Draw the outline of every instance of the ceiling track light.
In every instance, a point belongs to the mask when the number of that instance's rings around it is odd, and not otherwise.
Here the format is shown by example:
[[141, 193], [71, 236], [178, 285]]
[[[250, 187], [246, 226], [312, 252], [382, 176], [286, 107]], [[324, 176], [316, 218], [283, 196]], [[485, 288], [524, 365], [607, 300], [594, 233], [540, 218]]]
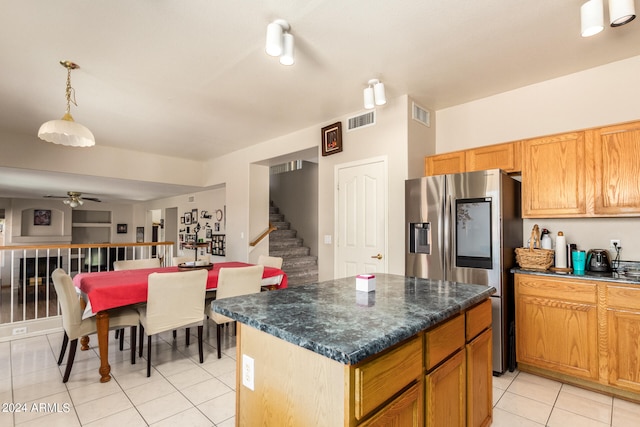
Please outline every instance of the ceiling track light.
[[[71, 70], [78, 69], [78, 65], [70, 61], [60, 61], [60, 64], [67, 69], [66, 93], [66, 111], [62, 119], [49, 121], [45, 123], [39, 128], [38, 137], [43, 140], [57, 144], [78, 147], [87, 147], [96, 145], [94, 136], [90, 130], [84, 126], [75, 122], [70, 112], [70, 102], [77, 106], [75, 99], [75, 91], [71, 85], [70, 78]], [[73, 92], [73, 102], [71, 98]]]
[[364, 97], [364, 105], [365, 109], [373, 109], [376, 105], [380, 106], [386, 104], [386, 97], [384, 84], [377, 79], [372, 79], [368, 81], [368, 86], [365, 88], [363, 93]]
[[268, 55], [276, 57], [279, 57], [279, 62], [283, 65], [293, 65], [295, 61], [294, 56], [294, 37], [290, 32], [291, 28], [288, 22], [278, 18], [267, 26], [266, 43], [265, 50]]
[[[604, 13], [603, 0], [587, 0], [581, 7], [581, 33], [582, 37], [589, 37], [599, 33], [604, 29]], [[608, 0], [609, 18], [611, 27], [618, 27], [626, 24], [635, 19], [635, 11], [634, 0]]]

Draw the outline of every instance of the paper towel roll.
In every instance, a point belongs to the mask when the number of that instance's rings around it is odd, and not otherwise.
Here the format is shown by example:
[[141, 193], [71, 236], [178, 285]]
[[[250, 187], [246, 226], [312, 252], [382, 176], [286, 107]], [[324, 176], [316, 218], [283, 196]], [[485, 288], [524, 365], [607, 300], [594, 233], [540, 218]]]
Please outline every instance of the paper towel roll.
[[567, 249], [566, 239], [562, 231], [559, 231], [556, 238], [555, 253], [555, 268], [567, 268], [567, 252], [566, 247]]

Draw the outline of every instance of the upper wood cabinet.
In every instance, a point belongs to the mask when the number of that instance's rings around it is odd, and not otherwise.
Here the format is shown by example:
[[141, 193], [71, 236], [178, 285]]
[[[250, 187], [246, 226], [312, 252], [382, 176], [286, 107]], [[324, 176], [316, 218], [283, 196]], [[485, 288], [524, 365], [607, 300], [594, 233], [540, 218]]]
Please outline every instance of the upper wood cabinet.
[[521, 171], [521, 141], [515, 142], [505, 143], [465, 150], [429, 156], [425, 157], [425, 176], [466, 172], [494, 169], [501, 169], [509, 173]]
[[587, 205], [585, 181], [586, 164], [585, 153], [585, 132], [573, 132], [564, 134], [532, 139], [523, 141], [522, 190], [522, 197], [523, 217], [539, 218], [586, 216], [587, 212]]
[[493, 145], [467, 150], [465, 153], [465, 171], [467, 172], [494, 169], [501, 169], [509, 173], [521, 171], [521, 141]]
[[465, 171], [465, 153], [463, 150], [454, 152], [430, 156], [425, 157], [425, 176], [431, 176], [435, 175], [459, 173]]
[[637, 216], [640, 212], [640, 122], [621, 124], [593, 130], [593, 148], [589, 153], [593, 159], [595, 174], [593, 182], [595, 183], [594, 196], [594, 215], [602, 216], [621, 215]]

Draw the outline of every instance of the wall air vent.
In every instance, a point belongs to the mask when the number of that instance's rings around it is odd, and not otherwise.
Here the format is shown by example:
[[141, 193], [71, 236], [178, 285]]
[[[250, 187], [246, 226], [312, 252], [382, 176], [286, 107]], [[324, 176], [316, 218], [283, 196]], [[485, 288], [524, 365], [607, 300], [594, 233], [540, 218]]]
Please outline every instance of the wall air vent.
[[195, 195], [190, 195], [192, 196], [188, 196], [188, 203], [194, 203], [195, 201]]
[[413, 102], [412, 114], [412, 118], [425, 126], [430, 127], [430, 113], [429, 111]]
[[348, 124], [347, 131], [351, 131], [365, 127], [375, 125], [375, 110], [356, 116], [347, 119]]

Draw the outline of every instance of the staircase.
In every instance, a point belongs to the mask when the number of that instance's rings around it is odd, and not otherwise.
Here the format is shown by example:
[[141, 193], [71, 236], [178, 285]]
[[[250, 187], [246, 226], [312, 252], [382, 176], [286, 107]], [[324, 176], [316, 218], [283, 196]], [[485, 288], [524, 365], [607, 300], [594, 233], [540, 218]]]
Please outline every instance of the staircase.
[[318, 280], [318, 275], [317, 256], [310, 256], [310, 248], [303, 246], [303, 239], [297, 237], [297, 231], [290, 228], [290, 223], [285, 221], [283, 214], [279, 213], [279, 209], [271, 204], [269, 217], [271, 224], [278, 229], [274, 231], [269, 235], [269, 256], [283, 257], [283, 264], [282, 269], [287, 275], [289, 286], [315, 282]]

